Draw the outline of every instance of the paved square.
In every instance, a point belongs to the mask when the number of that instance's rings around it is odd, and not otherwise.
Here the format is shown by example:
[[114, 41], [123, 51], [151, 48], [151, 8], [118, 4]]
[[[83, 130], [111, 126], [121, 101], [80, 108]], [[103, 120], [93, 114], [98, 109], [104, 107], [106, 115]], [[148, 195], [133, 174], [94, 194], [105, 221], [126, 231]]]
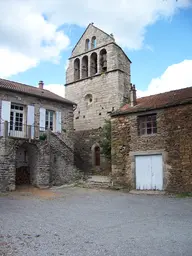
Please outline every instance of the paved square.
[[192, 256], [192, 199], [181, 199], [162, 196], [133, 195], [126, 193], [113, 191], [76, 188], [66, 188], [61, 190], [37, 192], [33, 194], [28, 193], [15, 192], [10, 195], [0, 197], [0, 255], [39, 256], [63, 255], [68, 256], [106, 256], [140, 256]]

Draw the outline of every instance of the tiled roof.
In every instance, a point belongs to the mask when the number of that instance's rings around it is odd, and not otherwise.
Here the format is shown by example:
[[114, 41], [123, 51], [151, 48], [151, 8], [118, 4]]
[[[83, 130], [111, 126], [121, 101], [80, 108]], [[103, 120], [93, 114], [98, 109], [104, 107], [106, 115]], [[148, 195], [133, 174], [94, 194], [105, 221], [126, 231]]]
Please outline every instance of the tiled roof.
[[47, 99], [53, 101], [61, 102], [62, 103], [74, 105], [75, 103], [72, 102], [66, 99], [51, 92], [45, 89], [40, 89], [40, 88], [24, 84], [8, 80], [2, 79], [0, 77], [0, 89], [2, 89], [9, 90], [26, 94], [31, 95], [38, 97]]
[[128, 113], [126, 114], [140, 112], [154, 109], [158, 109], [176, 105], [178, 105], [190, 102], [192, 103], [192, 86], [187, 88], [186, 88], [167, 92], [149, 96], [140, 98], [137, 98], [137, 103], [134, 107], [130, 106], [130, 104], [126, 104], [117, 111], [112, 114], [112, 116], [123, 114]]

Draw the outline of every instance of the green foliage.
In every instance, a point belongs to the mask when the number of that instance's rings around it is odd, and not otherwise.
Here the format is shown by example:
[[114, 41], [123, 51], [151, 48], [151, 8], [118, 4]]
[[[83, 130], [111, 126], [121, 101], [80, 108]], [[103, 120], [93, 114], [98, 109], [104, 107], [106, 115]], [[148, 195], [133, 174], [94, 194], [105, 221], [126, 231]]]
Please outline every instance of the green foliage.
[[192, 197], [192, 192], [182, 192], [184, 193], [177, 194], [177, 198], [183, 198]]
[[101, 139], [101, 152], [106, 158], [111, 159], [111, 121], [109, 120], [105, 120], [105, 123], [102, 130]]
[[39, 139], [43, 141], [46, 140], [47, 136], [47, 135], [48, 134], [44, 133], [40, 135], [39, 138]]

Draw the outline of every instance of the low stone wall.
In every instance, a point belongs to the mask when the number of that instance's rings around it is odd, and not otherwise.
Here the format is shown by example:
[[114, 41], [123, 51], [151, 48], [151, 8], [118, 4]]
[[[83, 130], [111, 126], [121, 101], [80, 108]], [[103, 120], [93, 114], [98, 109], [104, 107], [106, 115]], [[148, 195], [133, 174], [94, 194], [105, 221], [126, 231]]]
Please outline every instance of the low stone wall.
[[75, 167], [74, 162], [74, 153], [73, 148], [72, 148], [66, 144], [63, 140], [59, 139], [56, 135], [52, 134], [51, 134], [49, 139], [50, 147], [50, 163], [51, 161], [50, 168], [50, 183], [53, 185], [61, 185], [67, 183], [73, 182], [79, 178], [79, 172], [77, 168]]

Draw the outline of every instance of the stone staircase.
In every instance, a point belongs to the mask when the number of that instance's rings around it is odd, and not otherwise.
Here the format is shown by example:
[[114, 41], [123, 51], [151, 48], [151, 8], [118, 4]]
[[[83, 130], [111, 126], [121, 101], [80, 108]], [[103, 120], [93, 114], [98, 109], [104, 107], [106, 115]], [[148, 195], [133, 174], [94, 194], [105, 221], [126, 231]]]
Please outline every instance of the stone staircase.
[[113, 187], [113, 185], [110, 177], [108, 176], [95, 175], [91, 175], [87, 177], [85, 181], [81, 180], [78, 185], [81, 187], [88, 188], [95, 188], [108, 189]]

